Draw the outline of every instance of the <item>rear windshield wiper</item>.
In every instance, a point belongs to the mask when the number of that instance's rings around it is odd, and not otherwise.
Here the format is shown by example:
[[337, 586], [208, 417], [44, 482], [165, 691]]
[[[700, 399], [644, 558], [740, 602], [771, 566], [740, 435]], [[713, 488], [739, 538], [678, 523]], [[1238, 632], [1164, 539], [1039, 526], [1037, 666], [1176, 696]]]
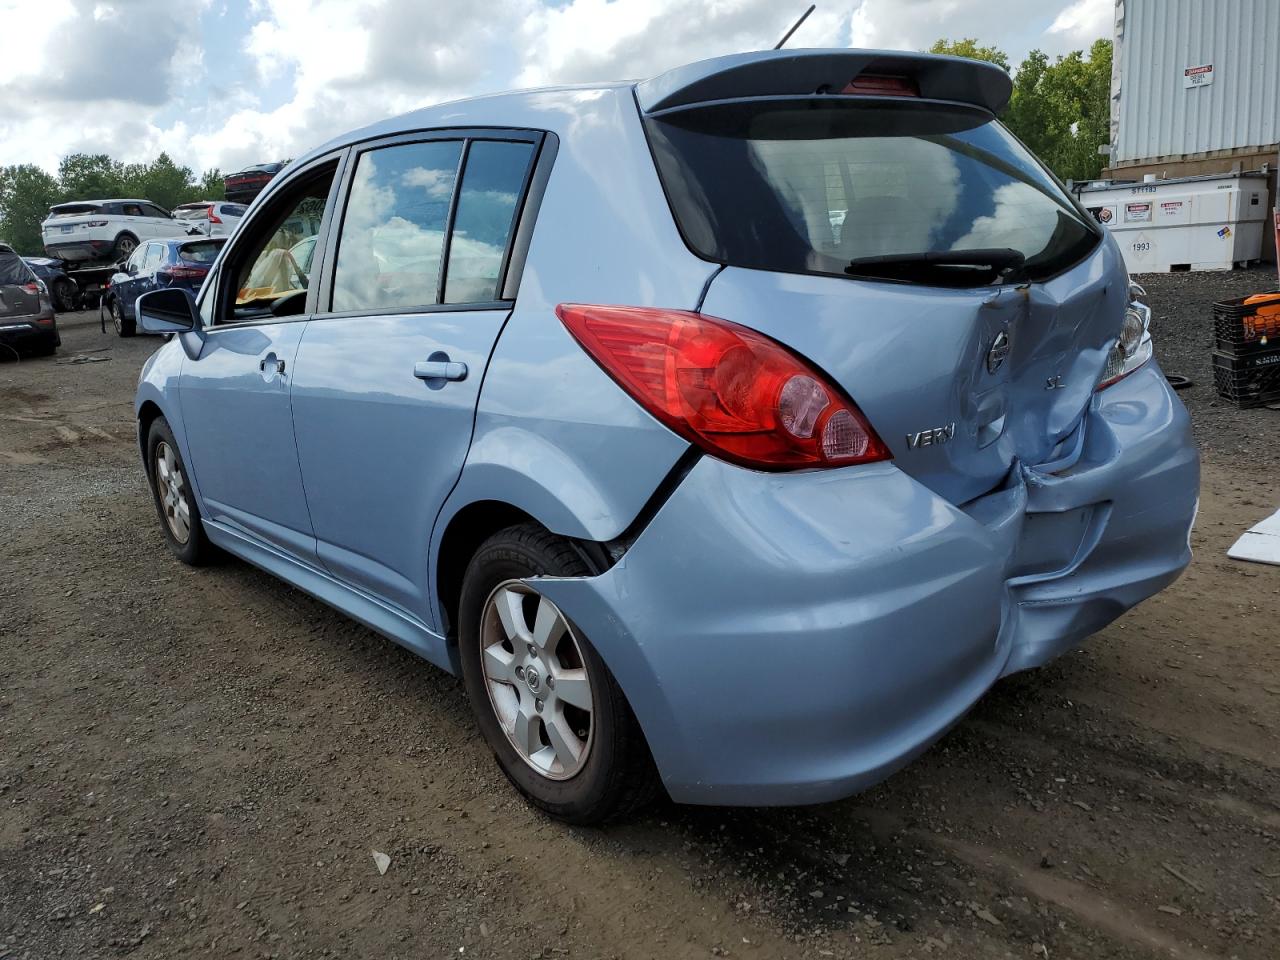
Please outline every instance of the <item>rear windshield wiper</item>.
[[844, 269], [845, 273], [852, 276], [910, 280], [932, 280], [961, 285], [988, 283], [998, 277], [1016, 274], [1025, 263], [1025, 255], [1011, 248], [981, 248], [885, 255], [854, 258]]

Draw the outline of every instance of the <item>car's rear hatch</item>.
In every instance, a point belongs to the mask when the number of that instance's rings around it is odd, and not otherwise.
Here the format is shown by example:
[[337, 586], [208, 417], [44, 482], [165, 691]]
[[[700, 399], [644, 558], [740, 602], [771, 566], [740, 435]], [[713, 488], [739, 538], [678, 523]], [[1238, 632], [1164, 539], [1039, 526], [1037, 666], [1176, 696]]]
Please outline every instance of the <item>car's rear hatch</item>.
[[1016, 462], [1039, 464], [1051, 459], [1079, 422], [1122, 323], [1128, 282], [1116, 250], [1050, 175], [993, 118], [1009, 88], [1002, 71], [971, 62], [924, 56], [814, 53], [756, 58], [760, 70], [733, 57], [729, 68], [647, 82], [636, 89], [658, 168], [682, 233], [694, 253], [727, 266], [709, 286], [702, 311], [763, 331], [818, 365], [849, 393], [887, 443], [901, 468], [956, 504], [998, 487]]
[[39, 286], [32, 272], [16, 253], [0, 251], [0, 325], [36, 316], [42, 312]]
[[76, 234], [88, 228], [89, 224], [103, 220], [102, 207], [99, 203], [61, 203], [50, 208], [49, 215], [42, 225], [43, 236], [46, 243], [74, 239]]

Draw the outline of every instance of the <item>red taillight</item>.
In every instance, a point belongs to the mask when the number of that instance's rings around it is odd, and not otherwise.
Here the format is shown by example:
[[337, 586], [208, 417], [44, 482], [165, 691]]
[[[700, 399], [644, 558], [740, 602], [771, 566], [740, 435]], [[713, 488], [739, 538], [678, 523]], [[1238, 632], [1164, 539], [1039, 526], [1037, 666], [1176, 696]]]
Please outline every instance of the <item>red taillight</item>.
[[769, 338], [731, 322], [686, 311], [638, 307], [561, 304], [556, 312], [568, 330], [601, 367], [658, 420], [715, 456], [753, 468], [771, 470], [850, 465], [888, 459], [890, 453], [854, 404], [812, 367]]
[[190, 279], [203, 278], [208, 271], [206, 267], [188, 266], [177, 265], [168, 268], [159, 275], [163, 277], [166, 276], [172, 279]]
[[208, 218], [210, 223], [214, 223], [221, 224], [223, 221], [216, 215], [214, 206], [210, 205], [207, 209]]
[[40, 286], [34, 282], [24, 284], [21, 288], [26, 294], [37, 295], [40, 293]]
[[855, 78], [839, 92], [843, 94], [855, 94], [881, 96], [919, 97], [919, 88], [914, 80], [904, 77], [868, 74], [863, 74]]

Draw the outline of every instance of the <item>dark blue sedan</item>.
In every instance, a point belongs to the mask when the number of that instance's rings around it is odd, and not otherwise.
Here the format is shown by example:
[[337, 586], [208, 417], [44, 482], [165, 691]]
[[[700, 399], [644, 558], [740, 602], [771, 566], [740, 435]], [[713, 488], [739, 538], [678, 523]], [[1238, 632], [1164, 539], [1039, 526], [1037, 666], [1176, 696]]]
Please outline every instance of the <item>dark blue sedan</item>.
[[153, 240], [142, 243], [112, 277], [102, 305], [110, 312], [117, 335], [124, 337], [134, 336], [136, 330], [135, 303], [142, 293], [168, 287], [184, 287], [197, 293], [227, 238], [175, 239]]
[[78, 306], [79, 294], [76, 285], [70, 278], [65, 271], [63, 262], [57, 259], [42, 257], [24, 257], [23, 259], [40, 280], [44, 282], [56, 309], [60, 312], [70, 312]]

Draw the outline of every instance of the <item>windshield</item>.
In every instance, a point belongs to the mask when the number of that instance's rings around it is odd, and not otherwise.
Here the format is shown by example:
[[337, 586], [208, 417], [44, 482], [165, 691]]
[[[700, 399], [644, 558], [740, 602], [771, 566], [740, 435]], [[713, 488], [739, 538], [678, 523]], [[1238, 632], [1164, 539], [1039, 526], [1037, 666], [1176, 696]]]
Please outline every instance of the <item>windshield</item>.
[[[1029, 279], [1044, 279], [1075, 263], [1096, 246], [1100, 235], [1069, 197], [1004, 127], [976, 108], [925, 103], [809, 100], [803, 103], [739, 104], [690, 111], [647, 121], [658, 167], [684, 237], [695, 252], [709, 260], [758, 269], [929, 282], [987, 283], [1003, 268]], [[944, 254], [968, 250], [949, 263]]]

